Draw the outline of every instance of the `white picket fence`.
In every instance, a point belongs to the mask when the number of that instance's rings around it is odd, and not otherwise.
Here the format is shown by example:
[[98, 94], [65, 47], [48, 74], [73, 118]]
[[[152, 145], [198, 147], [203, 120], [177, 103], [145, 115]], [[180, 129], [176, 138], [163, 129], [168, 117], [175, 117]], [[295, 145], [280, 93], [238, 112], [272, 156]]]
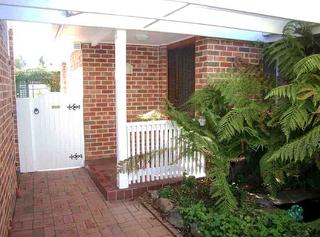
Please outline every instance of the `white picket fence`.
[[203, 155], [197, 152], [191, 155], [186, 154], [185, 150], [187, 145], [179, 139], [182, 130], [171, 121], [165, 120], [159, 121], [135, 122], [127, 122], [127, 142], [128, 166], [129, 184], [179, 177], [183, 176], [183, 172], [197, 177], [201, 177], [205, 176], [205, 164]]

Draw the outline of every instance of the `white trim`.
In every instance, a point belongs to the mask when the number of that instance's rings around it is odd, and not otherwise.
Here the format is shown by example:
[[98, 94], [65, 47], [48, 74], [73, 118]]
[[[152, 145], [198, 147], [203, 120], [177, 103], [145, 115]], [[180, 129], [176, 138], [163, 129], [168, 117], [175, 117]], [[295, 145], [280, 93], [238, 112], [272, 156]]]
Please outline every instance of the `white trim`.
[[[126, 30], [122, 30], [118, 29], [115, 34], [115, 98], [116, 120], [116, 141], [117, 161], [119, 162], [127, 159], [127, 152], [126, 148], [127, 136], [127, 130], [126, 126], [127, 120], [127, 114], [126, 91]], [[128, 188], [128, 174], [125, 174], [118, 172], [117, 179], [117, 184], [119, 188]]]
[[[126, 29], [185, 34], [234, 39], [255, 41], [264, 39], [260, 32], [266, 32], [280, 34], [282, 33], [282, 29], [287, 20], [270, 17], [262, 17], [252, 14], [243, 14], [228, 10], [229, 11], [218, 10], [214, 8], [206, 8], [193, 3], [181, 9], [184, 4], [177, 5], [174, 9], [171, 1], [165, 1], [170, 5], [167, 9], [168, 13], [175, 12], [169, 15], [159, 16], [155, 13], [142, 12], [136, 11], [131, 12], [127, 7], [125, 11], [117, 10], [108, 10], [105, 4], [95, 4], [84, 1], [80, 1], [75, 4], [65, 2], [45, 1], [30, 1], [16, 0], [14, 1], [0, 0], [0, 15], [3, 19], [24, 21], [71, 25], [101, 27]], [[78, 11], [84, 13], [68, 17], [64, 14], [66, 10]], [[188, 14], [196, 11], [199, 17]], [[138, 10], [141, 1], [136, 2]], [[163, 3], [162, 0], [156, 1]], [[221, 14], [226, 17], [220, 17]], [[214, 17], [218, 14], [220, 16]]]
[[[291, 19], [320, 23], [320, 16], [317, 11], [317, 1], [313, 0], [307, 0], [303, 2], [292, 2], [289, 9], [283, 10], [287, 5], [287, 1], [269, 0], [271, 1], [233, 0], [155, 0], [151, 1], [145, 0], [139, 0], [131, 1], [127, 0], [117, 1], [113, 0], [108, 2], [92, 0], [93, 1], [81, 0], [75, 2], [46, 0], [48, 1], [34, 0], [0, 0], [0, 17], [4, 19], [58, 24], [91, 26], [139, 30], [146, 30], [162, 32], [188, 34], [224, 38], [244, 40], [265, 40], [261, 33], [281, 34], [283, 26]], [[78, 14], [68, 17], [65, 11], [72, 11], [83, 14]]]
[[174, 122], [170, 120], [156, 120], [154, 121], [147, 121], [131, 122], [127, 122], [127, 127], [141, 126], [148, 125], [158, 125], [173, 124]]
[[63, 168], [49, 169], [38, 170], [35, 172], [39, 172], [54, 171], [65, 170], [74, 169], [83, 168], [84, 166], [83, 164], [82, 166], [78, 166]]
[[[167, 17], [149, 17], [137, 15], [114, 14], [106, 12], [102, 13], [92, 12], [83, 10], [84, 14], [80, 14], [72, 17], [67, 17], [63, 15], [63, 10], [16, 6], [8, 4], [1, 5], [2, 0], [0, 0], [1, 7], [0, 12], [4, 19], [12, 20], [33, 21], [48, 23], [62, 24], [77, 25], [94, 26], [116, 28], [134, 29], [143, 30], [153, 30], [156, 25], [161, 22], [175, 23], [192, 24], [208, 27], [218, 27], [259, 32], [275, 33], [280, 34], [284, 23], [283, 19], [277, 19], [254, 16], [243, 15], [231, 12], [225, 12], [227, 18], [229, 18], [232, 22], [232, 16], [236, 15], [245, 21], [249, 16], [251, 20], [245, 24], [238, 24], [242, 22], [235, 21], [230, 25], [229, 25], [222, 21], [207, 21], [189, 20], [184, 17], [180, 19], [175, 19], [175, 16], [179, 11], [174, 14]], [[119, 26], [120, 20], [127, 22]], [[256, 24], [257, 20], [260, 22], [258, 26]], [[108, 19], [112, 19], [112, 22], [108, 22]]]
[[294, 1], [290, 1], [290, 7], [288, 7], [289, 1], [269, 0], [267, 1], [237, 0], [178, 0], [167, 0], [170, 1], [184, 3], [188, 3], [194, 5], [205, 6], [223, 10], [226, 10], [245, 14], [258, 15], [264, 17], [271, 17], [280, 19], [284, 19], [304, 21], [311, 22], [320, 23], [320, 18], [318, 13], [319, 5], [319, 1], [317, 0]]

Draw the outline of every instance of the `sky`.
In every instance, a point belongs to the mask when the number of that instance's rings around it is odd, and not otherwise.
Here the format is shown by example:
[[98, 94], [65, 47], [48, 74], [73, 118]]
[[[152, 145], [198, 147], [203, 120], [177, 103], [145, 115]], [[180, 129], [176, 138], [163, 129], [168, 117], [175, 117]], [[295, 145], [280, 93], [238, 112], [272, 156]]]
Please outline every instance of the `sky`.
[[70, 47], [70, 44], [61, 42], [55, 40], [56, 30], [51, 24], [30, 23], [24, 22], [9, 22], [13, 30], [14, 50], [15, 59], [21, 55], [26, 62], [27, 63], [26, 67], [30, 68], [37, 67], [39, 63], [39, 58], [43, 56], [48, 65], [48, 68], [54, 70], [59, 70], [61, 63], [66, 60], [66, 47]]

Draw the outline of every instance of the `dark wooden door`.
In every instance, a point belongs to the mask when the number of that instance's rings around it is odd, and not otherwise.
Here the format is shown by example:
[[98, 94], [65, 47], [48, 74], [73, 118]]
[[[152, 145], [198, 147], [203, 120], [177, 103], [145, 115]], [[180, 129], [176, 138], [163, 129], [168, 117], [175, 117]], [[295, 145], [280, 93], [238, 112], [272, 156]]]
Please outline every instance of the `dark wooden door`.
[[183, 104], [187, 101], [194, 92], [195, 80], [195, 49], [194, 44], [182, 47], [168, 50], [168, 96], [169, 101], [173, 104], [178, 108], [181, 109]]

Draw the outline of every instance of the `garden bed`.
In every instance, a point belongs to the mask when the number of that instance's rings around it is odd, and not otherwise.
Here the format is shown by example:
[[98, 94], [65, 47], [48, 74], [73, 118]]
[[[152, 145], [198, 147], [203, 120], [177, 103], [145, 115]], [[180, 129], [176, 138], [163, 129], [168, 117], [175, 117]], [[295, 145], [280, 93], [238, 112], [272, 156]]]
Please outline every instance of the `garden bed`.
[[301, 207], [296, 205], [289, 205], [283, 210], [274, 205], [271, 200], [262, 195], [255, 195], [251, 193], [247, 193], [234, 187], [234, 193], [237, 198], [239, 205], [236, 210], [232, 211], [218, 210], [214, 207], [215, 200], [210, 195], [209, 187], [208, 183], [205, 179], [197, 180], [192, 176], [188, 177], [185, 176], [181, 184], [173, 186], [167, 186], [159, 190], [151, 191], [140, 197], [140, 200], [149, 210], [159, 220], [176, 236], [194, 236], [198, 237], [203, 236], [284, 236], [320, 236], [320, 230], [314, 227], [318, 225], [319, 219], [312, 219], [313, 222], [307, 223], [303, 223], [302, 218]]

